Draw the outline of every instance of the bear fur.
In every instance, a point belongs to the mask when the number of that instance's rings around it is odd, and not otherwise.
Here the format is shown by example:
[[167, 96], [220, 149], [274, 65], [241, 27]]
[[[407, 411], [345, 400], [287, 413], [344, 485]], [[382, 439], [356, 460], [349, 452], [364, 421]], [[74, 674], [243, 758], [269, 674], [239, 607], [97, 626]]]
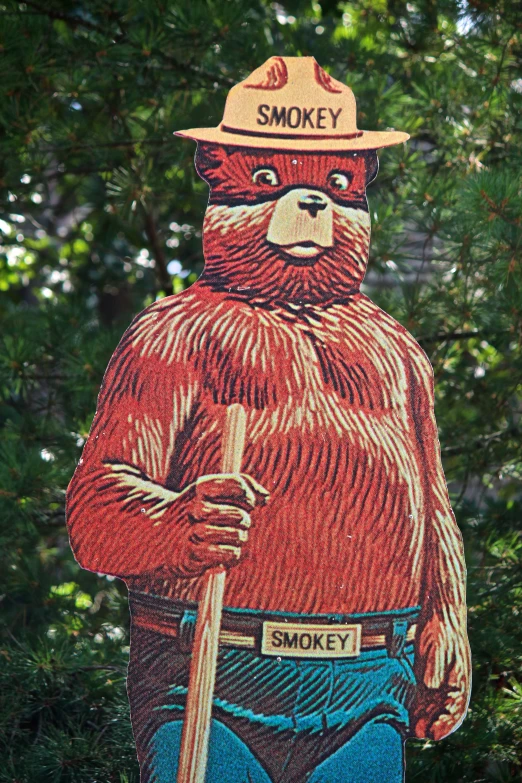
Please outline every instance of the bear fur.
[[[464, 717], [468, 700], [470, 661], [466, 633], [465, 574], [461, 539], [450, 505], [441, 464], [433, 406], [432, 371], [428, 359], [410, 334], [360, 291], [368, 260], [370, 225], [365, 189], [377, 172], [377, 153], [339, 154], [282, 153], [199, 144], [196, 164], [211, 191], [203, 232], [206, 267], [200, 279], [185, 292], [156, 302], [134, 320], [115, 352], [105, 376], [91, 433], [68, 493], [68, 520], [73, 551], [82, 567], [124, 578], [130, 589], [193, 601], [200, 599], [205, 568], [223, 562], [228, 568], [225, 597], [226, 606], [305, 613], [368, 612], [422, 606], [416, 642], [417, 701], [413, 729], [418, 737], [441, 738], [456, 728]], [[242, 478], [220, 476], [221, 436], [227, 404], [240, 402], [248, 414]]]

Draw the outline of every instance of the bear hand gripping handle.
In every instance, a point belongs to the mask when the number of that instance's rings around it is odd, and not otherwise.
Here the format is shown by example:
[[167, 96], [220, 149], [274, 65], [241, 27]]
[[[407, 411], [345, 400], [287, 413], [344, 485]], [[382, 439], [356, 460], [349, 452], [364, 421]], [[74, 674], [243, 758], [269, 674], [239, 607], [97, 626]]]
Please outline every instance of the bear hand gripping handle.
[[[224, 567], [208, 570], [202, 599], [199, 604], [194, 640], [177, 778], [177, 783], [204, 783], [207, 763], [212, 707], [226, 571]], [[223, 473], [240, 473], [245, 440], [245, 410], [241, 404], [233, 404], [227, 407], [225, 425], [222, 440], [222, 463], [221, 468]]]

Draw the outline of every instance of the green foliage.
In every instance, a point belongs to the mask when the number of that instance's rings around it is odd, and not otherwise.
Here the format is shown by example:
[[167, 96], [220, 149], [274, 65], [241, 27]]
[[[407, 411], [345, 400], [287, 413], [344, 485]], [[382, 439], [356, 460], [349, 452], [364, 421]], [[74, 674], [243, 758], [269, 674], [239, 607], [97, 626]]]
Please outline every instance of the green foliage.
[[0, 646], [0, 781], [73, 783], [138, 781], [124, 683], [128, 646], [128, 611], [122, 583], [79, 570], [71, 555], [64, 527], [64, 493], [94, 414], [97, 390], [112, 350], [134, 314], [156, 298], [183, 289], [202, 269], [201, 226], [208, 190], [193, 171], [193, 145], [172, 135], [176, 129], [219, 123], [228, 89], [272, 54], [314, 55], [333, 75], [349, 84], [357, 95], [360, 128], [407, 130], [413, 138], [406, 146], [381, 152], [381, 173], [369, 193], [373, 225], [372, 255], [366, 290], [420, 339], [435, 368], [438, 419], [445, 469], [466, 546], [470, 632], [474, 661], [474, 687], [469, 716], [456, 734], [441, 743], [408, 743], [408, 781], [510, 781], [522, 778], [522, 538], [522, 460], [520, 415], [522, 388], [522, 195], [520, 187], [522, 91], [520, 18], [516, 1], [372, 0], [270, 3], [263, 0], [76, 1], [4, 0], [0, 5], [1, 84], [0, 341], [0, 588], [2, 611]]

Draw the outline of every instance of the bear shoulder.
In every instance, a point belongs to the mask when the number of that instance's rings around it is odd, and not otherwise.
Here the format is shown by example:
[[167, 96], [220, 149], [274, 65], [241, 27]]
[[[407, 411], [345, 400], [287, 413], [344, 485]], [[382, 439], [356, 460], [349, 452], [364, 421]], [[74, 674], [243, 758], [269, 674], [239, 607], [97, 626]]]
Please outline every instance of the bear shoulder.
[[136, 316], [123, 336], [114, 356], [121, 354], [132, 355], [133, 359], [153, 362], [158, 361], [168, 364], [184, 364], [190, 359], [201, 335], [209, 329], [219, 313], [220, 302], [212, 300], [201, 287], [194, 283], [188, 290], [155, 302]]
[[161, 379], [162, 383], [177, 382], [186, 375], [194, 349], [194, 342], [206, 322], [210, 322], [212, 315], [204, 300], [195, 295], [191, 289], [185, 292], [156, 301], [137, 315], [126, 330], [112, 356], [104, 376], [99, 398], [99, 402], [112, 402], [128, 391], [136, 395], [141, 387], [156, 385]]
[[153, 345], [157, 346], [157, 341], [166, 338], [168, 333], [179, 329], [190, 315], [194, 298], [189, 290], [157, 301], [153, 303], [142, 311], [135, 317], [126, 331], [117, 349], [129, 349], [132, 345], [132, 350], [141, 354], [150, 352]]
[[386, 335], [387, 339], [397, 347], [406, 366], [416, 374], [429, 379], [433, 379], [433, 368], [426, 353], [410, 332], [399, 322], [373, 302], [370, 298], [361, 293], [358, 305], [379, 333]]

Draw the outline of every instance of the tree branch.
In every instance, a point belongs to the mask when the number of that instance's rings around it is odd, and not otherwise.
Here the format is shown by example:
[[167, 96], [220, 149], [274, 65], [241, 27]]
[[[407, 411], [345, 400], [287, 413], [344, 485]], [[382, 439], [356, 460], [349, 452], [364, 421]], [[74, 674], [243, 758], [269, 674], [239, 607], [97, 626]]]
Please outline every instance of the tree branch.
[[[100, 26], [81, 17], [55, 10], [49, 8], [41, 5], [33, 0], [26, 0], [25, 5], [33, 9], [39, 14], [46, 16], [50, 19], [61, 21], [73, 27], [83, 27], [105, 36], [109, 36], [109, 31]], [[170, 64], [173, 70], [177, 70], [185, 74], [187, 70], [207, 81], [220, 84], [225, 87], [230, 87], [235, 85], [236, 81], [220, 74], [213, 74], [206, 71], [200, 66], [189, 64], [179, 62], [174, 58], [161, 51], [156, 54]], [[118, 36], [117, 43], [121, 43], [124, 39], [124, 28], [118, 18], [117, 22], [122, 34]], [[139, 49], [135, 42], [125, 39], [125, 43], [135, 49]]]
[[469, 444], [462, 446], [451, 446], [440, 449], [443, 456], [453, 456], [462, 454], [481, 449], [495, 441], [501, 441], [509, 439], [511, 437], [519, 438], [521, 433], [517, 428], [507, 428], [507, 429], [495, 432], [487, 436], [477, 438]]
[[420, 337], [416, 338], [421, 345], [426, 344], [428, 345], [437, 342], [455, 341], [461, 339], [470, 339], [476, 337], [481, 337], [488, 338], [497, 336], [507, 334], [507, 330], [496, 331], [482, 330], [478, 330], [474, 331], [457, 331], [446, 333], [441, 333], [431, 336]]
[[54, 147], [42, 147], [42, 150], [49, 153], [62, 152], [66, 152], [78, 150], [82, 150], [125, 147], [133, 147], [139, 145], [160, 145], [168, 143], [172, 143], [172, 138], [168, 137], [167, 138], [149, 139], [126, 139], [96, 144], [74, 144], [66, 146]]
[[144, 226], [147, 237], [153, 252], [154, 258], [156, 263], [157, 275], [160, 286], [167, 296], [172, 295], [173, 291], [172, 281], [167, 269], [167, 262], [163, 248], [159, 240], [157, 229], [152, 213], [143, 206], [144, 222]]
[[105, 35], [107, 35], [107, 31], [97, 25], [82, 18], [69, 14], [51, 9], [51, 8], [42, 6], [32, 0], [25, 0], [25, 5], [32, 8], [40, 14], [54, 20], [63, 21], [68, 24], [74, 26], [82, 26]]

